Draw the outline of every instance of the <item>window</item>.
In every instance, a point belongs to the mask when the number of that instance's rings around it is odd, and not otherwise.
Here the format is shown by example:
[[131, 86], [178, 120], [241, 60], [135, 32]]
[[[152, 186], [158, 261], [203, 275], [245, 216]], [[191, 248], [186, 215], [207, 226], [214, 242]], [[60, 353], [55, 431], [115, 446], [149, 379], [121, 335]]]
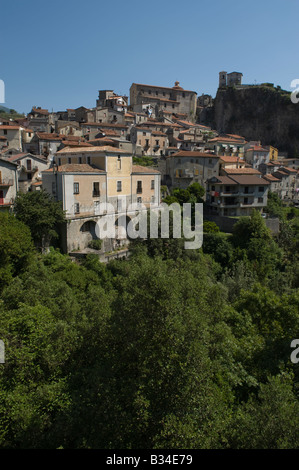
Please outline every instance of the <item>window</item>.
[[258, 203], [263, 203], [263, 198], [262, 197], [258, 197]]
[[82, 164], [82, 157], [79, 157], [78, 160], [79, 164]]
[[121, 158], [119, 155], [117, 161], [117, 166], [118, 170], [121, 170]]
[[182, 97], [185, 98], [185, 93], [182, 93]]
[[155, 180], [151, 180], [151, 189], [155, 189]]
[[151, 202], [154, 203], [155, 203], [155, 196], [151, 196]]
[[56, 186], [55, 182], [52, 182], [52, 193], [55, 194], [56, 194]]
[[137, 193], [142, 193], [142, 181], [137, 181]]
[[61, 166], [61, 158], [59, 158], [58, 161], [58, 166]]
[[26, 160], [26, 164], [27, 170], [31, 171], [31, 160]]
[[75, 194], [79, 194], [79, 183], [75, 182], [73, 186], [73, 193]]
[[27, 175], [27, 180], [30, 181], [32, 180], [32, 175], [33, 174], [29, 173]]
[[8, 130], [4, 129], [4, 135], [7, 135], [7, 131]]
[[94, 182], [93, 185], [93, 197], [99, 197], [100, 195], [100, 183], [98, 182]]
[[117, 192], [121, 192], [122, 190], [122, 181], [117, 181]]
[[90, 166], [91, 162], [91, 158], [89, 155], [87, 158], [87, 164], [89, 164]]
[[259, 192], [264, 192], [264, 187], [259, 187], [259, 191], [258, 189]]
[[143, 136], [146, 136], [146, 132], [143, 132]]
[[68, 164], [71, 164], [71, 158], [69, 156], [68, 160]]
[[159, 146], [159, 140], [156, 140], [156, 146]]
[[142, 197], [137, 197], [137, 204], [142, 204]]
[[80, 212], [80, 205], [79, 203], [75, 203], [74, 208], [74, 210], [75, 214], [79, 214]]

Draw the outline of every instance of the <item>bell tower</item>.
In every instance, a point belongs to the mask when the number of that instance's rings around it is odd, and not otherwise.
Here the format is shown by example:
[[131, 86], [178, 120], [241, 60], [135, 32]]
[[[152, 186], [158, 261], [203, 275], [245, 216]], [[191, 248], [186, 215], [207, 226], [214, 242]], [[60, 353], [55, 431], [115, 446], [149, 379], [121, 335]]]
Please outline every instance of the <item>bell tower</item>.
[[223, 71], [219, 72], [219, 88], [224, 87], [228, 86], [227, 85], [227, 73], [226, 71]]

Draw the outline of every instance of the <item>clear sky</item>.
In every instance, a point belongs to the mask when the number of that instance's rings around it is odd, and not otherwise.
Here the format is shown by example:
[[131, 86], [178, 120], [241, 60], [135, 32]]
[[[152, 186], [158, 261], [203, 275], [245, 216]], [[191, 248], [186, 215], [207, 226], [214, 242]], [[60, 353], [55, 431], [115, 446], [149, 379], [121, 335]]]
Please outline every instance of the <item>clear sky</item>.
[[243, 72], [243, 83], [270, 82], [290, 90], [291, 80], [299, 78], [299, 0], [252, 0], [248, 2], [237, 0], [171, 0], [152, 0], [148, 2], [140, 0], [114, 0], [110, 1], [92, 0], [2, 0], [0, 7], [0, 78], [6, 82], [6, 106], [28, 113], [33, 105], [57, 111], [82, 106], [95, 107], [99, 89], [112, 89], [116, 92], [129, 95], [129, 88], [133, 82], [172, 87], [177, 79], [185, 89], [215, 95], [217, 90], [219, 70]]

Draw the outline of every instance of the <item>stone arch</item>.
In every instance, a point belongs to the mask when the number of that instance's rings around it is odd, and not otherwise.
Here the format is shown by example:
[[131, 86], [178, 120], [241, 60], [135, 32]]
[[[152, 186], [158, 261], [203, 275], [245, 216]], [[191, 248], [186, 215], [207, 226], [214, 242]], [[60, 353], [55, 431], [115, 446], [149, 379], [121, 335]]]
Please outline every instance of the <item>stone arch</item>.
[[[127, 227], [130, 221], [131, 221], [131, 217], [126, 214], [122, 214], [116, 218], [115, 224], [116, 230], [116, 238], [124, 239], [124, 238], [119, 236], [122, 232], [123, 231], [126, 235], [127, 233]], [[118, 228], [120, 231], [120, 233], [118, 233]], [[122, 226], [123, 230], [121, 228]]]
[[80, 228], [80, 237], [85, 247], [87, 247], [89, 242], [93, 240], [97, 240], [98, 238], [96, 234], [96, 222], [93, 220], [88, 220], [83, 223]]

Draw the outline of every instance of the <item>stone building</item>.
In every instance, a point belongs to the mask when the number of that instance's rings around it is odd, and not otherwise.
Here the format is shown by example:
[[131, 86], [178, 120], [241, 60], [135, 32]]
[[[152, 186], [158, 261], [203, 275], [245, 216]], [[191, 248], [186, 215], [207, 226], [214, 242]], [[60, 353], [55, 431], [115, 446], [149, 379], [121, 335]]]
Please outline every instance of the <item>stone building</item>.
[[131, 128], [130, 139], [132, 143], [133, 147], [133, 153], [136, 154], [137, 152], [137, 148], [141, 147], [142, 151], [142, 155], [153, 156], [161, 156], [165, 155], [165, 151], [169, 144], [167, 135], [164, 132], [149, 128], [150, 127], [142, 127], [140, 126], [135, 126]]
[[267, 206], [267, 201], [268, 191], [270, 183], [261, 177], [256, 175], [232, 175], [228, 176], [215, 176], [207, 180], [207, 189], [206, 202], [212, 214], [224, 216], [249, 216], [254, 209], [258, 210], [262, 212], [263, 208]]
[[13, 205], [18, 189], [17, 164], [11, 162], [6, 159], [0, 157], [0, 210], [5, 210], [10, 209]]
[[32, 191], [32, 185], [36, 183], [41, 182], [41, 172], [45, 170], [49, 167], [48, 159], [40, 155], [39, 156], [28, 153], [19, 153], [21, 154], [16, 154], [9, 157], [6, 159], [11, 163], [17, 165], [18, 190], [22, 192]]
[[[66, 148], [56, 153], [54, 167], [42, 173], [43, 187], [58, 200], [63, 201], [63, 207], [66, 212], [68, 222], [65, 227], [63, 236], [64, 242], [64, 251], [69, 252], [77, 249], [82, 250], [86, 249], [89, 241], [98, 237], [96, 225], [104, 214], [101, 204], [107, 202], [114, 208], [117, 217], [118, 225], [125, 226], [130, 219], [130, 214], [129, 206], [134, 203], [147, 208], [158, 208], [160, 204], [160, 173], [155, 169], [133, 165], [131, 154], [124, 150], [108, 146], [103, 147], [75, 148]], [[128, 241], [116, 239], [105, 239], [103, 245], [103, 251], [110, 251]]]
[[227, 73], [226, 71], [222, 71], [220, 72], [219, 73], [219, 88], [225, 87], [228, 86], [238, 86], [242, 85], [242, 80], [243, 74], [239, 72], [235, 72]]
[[194, 91], [186, 90], [181, 87], [180, 86], [179, 82], [175, 82], [174, 88], [132, 83], [130, 90], [130, 106], [134, 106], [139, 104], [156, 105], [157, 109], [175, 113], [180, 113], [187, 114], [189, 119], [195, 119], [197, 102], [197, 93]]
[[14, 149], [18, 151], [22, 151], [22, 129], [20, 126], [10, 125], [0, 125], [0, 137], [4, 137], [6, 140], [7, 145], [8, 149]]
[[[192, 183], [197, 182], [206, 188], [206, 181], [213, 176], [219, 174], [219, 156], [198, 151], [179, 151], [168, 156], [166, 159], [165, 173], [162, 174], [162, 178], [163, 184], [167, 184], [168, 188], [176, 188], [174, 187], [185, 189]], [[161, 171], [163, 167], [161, 164]]]

